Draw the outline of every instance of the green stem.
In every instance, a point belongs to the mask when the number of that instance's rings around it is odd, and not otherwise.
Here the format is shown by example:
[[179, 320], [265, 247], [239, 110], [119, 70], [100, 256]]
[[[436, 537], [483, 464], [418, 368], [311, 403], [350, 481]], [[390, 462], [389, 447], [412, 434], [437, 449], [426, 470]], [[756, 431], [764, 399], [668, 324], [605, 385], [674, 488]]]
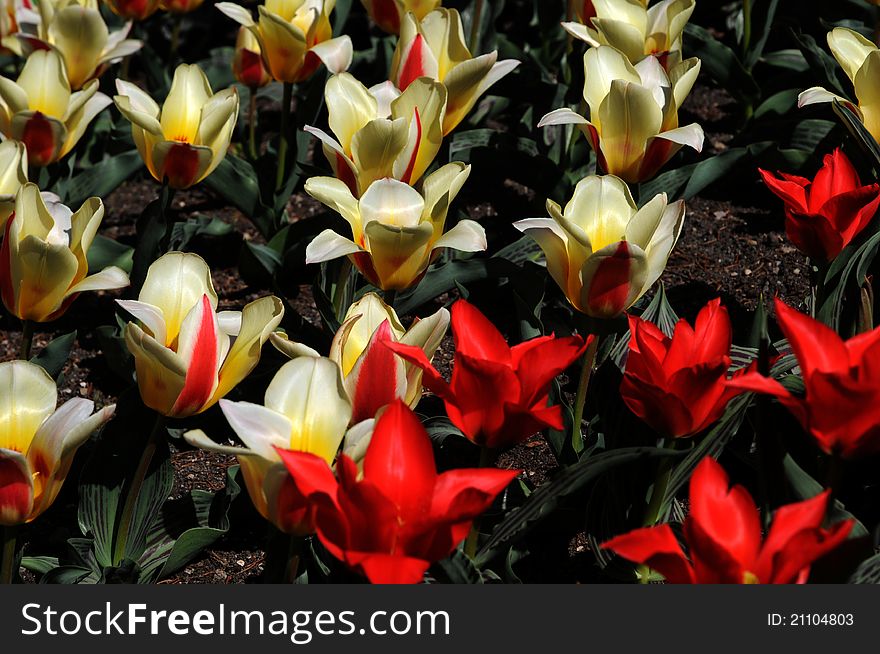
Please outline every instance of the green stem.
[[571, 443], [575, 452], [579, 454], [584, 448], [583, 436], [581, 428], [584, 414], [585, 402], [596, 357], [599, 343], [599, 335], [593, 335], [582, 360], [582, 365], [574, 408], [574, 416], [571, 437]]
[[16, 547], [17, 543], [17, 527], [13, 526], [9, 526], [0, 528], [2, 532], [2, 559], [0, 559], [0, 584], [12, 584], [14, 580], [15, 576]]
[[469, 46], [472, 56], [476, 56], [479, 47], [480, 27], [482, 20], [482, 16], [484, 8], [485, 0], [475, 0], [473, 16], [470, 35]]
[[742, 48], [742, 52], [744, 60], [750, 48], [752, 29], [752, 0], [743, 0], [743, 27]]
[[114, 552], [114, 564], [119, 565], [123, 560], [132, 524], [134, 512], [140, 492], [158, 446], [164, 427], [165, 417], [158, 414], [127, 493], [119, 524]]
[[[478, 550], [481, 519], [478, 515], [472, 522], [471, 529], [465, 542], [464, 549], [465, 554], [472, 559], [474, 559]], [[480, 453], [479, 468], [485, 468], [490, 466], [493, 462], [495, 451], [482, 445]]]
[[283, 93], [281, 109], [280, 141], [278, 151], [278, 162], [276, 178], [276, 191], [279, 191], [283, 186], [285, 178], [286, 161], [288, 153], [290, 136], [289, 121], [290, 123], [290, 109], [292, 97], [292, 83], [285, 82], [283, 85]]
[[344, 315], [346, 301], [351, 275], [352, 265], [349, 259], [345, 258], [342, 262], [336, 286], [334, 290], [333, 301], [334, 313], [340, 321]]
[[31, 321], [26, 319], [22, 321], [22, 326], [21, 339], [19, 353], [19, 359], [26, 361], [30, 360], [34, 333], [34, 323]]
[[258, 155], [258, 151], [256, 141], [256, 89], [253, 87], [250, 91], [248, 114], [249, 152], [252, 159], [257, 159]]
[[[660, 516], [674, 467], [674, 460], [671, 456], [662, 460], [659, 465], [642, 525], [644, 527], [650, 527], [655, 525]], [[643, 564], [638, 567], [639, 584], [648, 584], [650, 576], [650, 568]]]

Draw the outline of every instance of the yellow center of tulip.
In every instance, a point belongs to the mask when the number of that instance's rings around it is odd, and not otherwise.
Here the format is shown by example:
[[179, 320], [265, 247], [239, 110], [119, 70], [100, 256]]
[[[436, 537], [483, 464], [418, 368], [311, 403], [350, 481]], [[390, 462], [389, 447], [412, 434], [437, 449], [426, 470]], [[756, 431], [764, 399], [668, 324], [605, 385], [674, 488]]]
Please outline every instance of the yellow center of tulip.
[[590, 244], [593, 252], [598, 251], [612, 244], [620, 241], [624, 239], [626, 227], [626, 223], [622, 221], [620, 216], [615, 214], [601, 214], [584, 227], [590, 241]]
[[744, 571], [742, 579], [742, 584], [754, 585], [755, 584], [760, 584], [758, 577], [753, 573], [748, 571]]

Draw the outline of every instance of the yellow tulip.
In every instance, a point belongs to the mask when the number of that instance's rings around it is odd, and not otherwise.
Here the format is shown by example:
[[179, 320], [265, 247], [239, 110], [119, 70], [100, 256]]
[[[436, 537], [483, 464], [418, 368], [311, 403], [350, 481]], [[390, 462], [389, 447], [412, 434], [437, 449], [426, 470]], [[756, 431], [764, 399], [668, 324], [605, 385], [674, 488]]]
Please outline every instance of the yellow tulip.
[[442, 0], [360, 0], [372, 19], [381, 29], [390, 34], [399, 34], [402, 22], [407, 12], [412, 12], [417, 20], [422, 20], [427, 14], [436, 9], [441, 5]]
[[[397, 356], [386, 346], [385, 342], [400, 342], [421, 348], [430, 361], [448, 330], [450, 313], [444, 308], [423, 319], [416, 319], [408, 330], [404, 328], [395, 311], [374, 293], [368, 293], [350, 307], [343, 322], [332, 341], [329, 358], [338, 365], [342, 373], [344, 386], [353, 407], [352, 423], [357, 423], [374, 418], [381, 409], [397, 399], [403, 400], [413, 409], [422, 397], [422, 369], [412, 365]], [[276, 333], [271, 336], [272, 345], [291, 358], [302, 356], [320, 357], [319, 353], [301, 344], [287, 340], [284, 336]]]
[[92, 434], [112, 417], [115, 407], [108, 406], [93, 414], [94, 402], [83, 398], [70, 399], [56, 410], [57, 394], [55, 382], [40, 366], [24, 361], [0, 362], [0, 388], [5, 389], [0, 395], [0, 526], [13, 526], [31, 522], [49, 508], [56, 498], [66, 478], [77, 450]]
[[322, 61], [331, 73], [343, 72], [350, 66], [353, 54], [352, 42], [348, 36], [332, 38], [330, 15], [335, 5], [335, 0], [266, 0], [265, 4], [258, 8], [259, 16], [256, 22], [252, 18], [250, 11], [239, 5], [229, 2], [221, 2], [216, 5], [224, 14], [251, 30], [259, 42], [263, 58], [267, 68], [274, 79], [281, 82], [294, 83], [309, 79]]
[[116, 267], [109, 267], [92, 275], [88, 275], [87, 253], [104, 215], [104, 205], [97, 197], [89, 198], [75, 214], [59, 202], [46, 202], [35, 184], [27, 183], [16, 194], [14, 213], [7, 220], [4, 237], [0, 249], [0, 294], [8, 311], [20, 319], [48, 323], [63, 314], [80, 292], [115, 289], [128, 286], [129, 280], [125, 272]]
[[61, 56], [53, 50], [33, 52], [28, 58], [16, 82], [0, 76], [0, 130], [8, 138], [20, 141], [26, 144], [29, 164], [35, 166], [44, 166], [59, 160], [72, 150], [84, 133], [90, 122], [110, 103], [110, 99], [98, 91], [98, 80], [92, 80], [85, 85], [82, 90], [72, 93]]
[[105, 5], [109, 7], [113, 13], [127, 20], [141, 21], [147, 18], [156, 12], [159, 8], [159, 0], [103, 0]]
[[245, 447], [220, 446], [199, 430], [187, 432], [184, 437], [192, 445], [204, 449], [234, 455], [238, 458], [249, 494], [259, 513], [283, 532], [301, 535], [312, 533], [311, 511], [296, 490], [276, 448], [311, 453], [332, 465], [345, 434], [351, 415], [351, 406], [345, 392], [337, 365], [328, 359], [317, 357], [302, 357], [286, 363], [275, 376], [266, 391], [264, 405], [222, 400], [220, 406], [229, 423]]
[[625, 182], [616, 176], [588, 176], [580, 181], [564, 210], [554, 202], [548, 200], [547, 209], [552, 218], [537, 218], [518, 221], [514, 226], [534, 239], [544, 251], [548, 272], [578, 311], [597, 318], [611, 318], [619, 315], [635, 303], [660, 277], [681, 231], [685, 214], [684, 201], [669, 204], [665, 193], [657, 195], [640, 209], [636, 205]]
[[21, 40], [25, 52], [53, 49], [62, 54], [71, 88], [78, 91], [89, 80], [99, 77], [108, 66], [138, 51], [143, 45], [142, 41], [126, 38], [132, 25], [128, 22], [121, 30], [111, 33], [100, 12], [98, 0], [41, 0], [38, 4], [39, 14], [32, 14], [39, 17], [36, 24], [23, 23], [21, 32], [17, 35]]
[[347, 72], [329, 78], [325, 90], [330, 128], [336, 139], [316, 127], [306, 126], [304, 130], [321, 139], [324, 154], [337, 178], [345, 182], [354, 195], [360, 196], [375, 180], [390, 177], [411, 185], [419, 180], [434, 160], [442, 144], [447, 93], [443, 84], [424, 78], [410, 85], [401, 95], [389, 82], [368, 89]]
[[651, 178], [684, 144], [701, 152], [704, 137], [702, 128], [696, 123], [679, 128], [678, 110], [690, 91], [699, 73], [700, 60], [693, 58], [678, 63], [667, 72], [654, 57], [648, 57], [633, 66], [621, 52], [609, 46], [598, 46], [585, 53], [585, 83], [583, 96], [589, 111], [589, 120], [567, 108], [555, 110], [542, 118], [538, 126], [574, 124], [584, 133], [597, 155], [598, 167], [604, 172], [615, 175], [633, 184]]
[[238, 115], [239, 99], [236, 89], [232, 87], [214, 94], [204, 73], [197, 65], [181, 64], [175, 71], [171, 89], [161, 109], [151, 97], [132, 83], [117, 79], [116, 83], [118, 94], [114, 99], [117, 108], [132, 123], [132, 134], [140, 154], [152, 176], [159, 182], [165, 181], [174, 189], [186, 189], [207, 177], [221, 163], [227, 152]]
[[682, 33], [695, 7], [695, 0], [663, 0], [648, 8], [643, 0], [592, 0], [594, 13], [590, 20], [562, 23], [564, 29], [574, 37], [592, 46], [607, 45], [612, 46], [624, 53], [632, 64], [636, 64], [647, 56], [657, 56], [666, 69], [670, 68], [681, 61]]
[[852, 110], [862, 121], [866, 129], [876, 140], [880, 140], [880, 90], [877, 85], [880, 78], [880, 51], [874, 43], [851, 29], [839, 27], [828, 33], [827, 40], [833, 55], [853, 84], [858, 105], [821, 87], [813, 87], [804, 91], [798, 96], [798, 107], [837, 100]]
[[520, 64], [517, 60], [498, 61], [497, 50], [474, 58], [466, 47], [460, 15], [457, 10], [440, 8], [430, 13], [420, 22], [412, 13], [405, 16], [392, 62], [390, 79], [399, 89], [404, 90], [416, 80], [422, 77], [428, 77], [441, 82], [446, 86], [448, 93], [446, 113], [444, 119], [444, 134], [448, 134], [467, 116], [478, 100], [491, 86], [511, 72]]
[[460, 163], [450, 163], [424, 179], [422, 193], [402, 182], [388, 178], [374, 182], [358, 201], [341, 180], [327, 177], [314, 177], [306, 182], [305, 191], [340, 214], [350, 224], [353, 241], [328, 229], [319, 234], [308, 246], [306, 252], [306, 263], [317, 263], [347, 256], [369, 282], [384, 290], [405, 290], [420, 280], [439, 248], [450, 248], [467, 252], [484, 251], [487, 245], [484, 228], [472, 220], [462, 220], [452, 229], [444, 234], [445, 222], [449, 207], [470, 173], [470, 167]]
[[28, 182], [28, 171], [26, 150], [24, 144], [17, 141], [8, 140], [0, 143], [0, 235], [4, 231], [7, 220], [14, 210], [15, 204], [15, 197], [20, 187]]
[[258, 363], [262, 346], [283, 318], [283, 305], [275, 296], [264, 297], [246, 305], [242, 311], [216, 311], [218, 300], [211, 279], [210, 269], [200, 256], [188, 253], [170, 252], [151, 264], [137, 301], [117, 300], [119, 305], [141, 323], [127, 323], [124, 332], [127, 347], [134, 357], [140, 394], [147, 406], [168, 417], [185, 417], [202, 412], [215, 404], [247, 376]]
[[232, 66], [234, 76], [242, 84], [251, 89], [259, 88], [268, 84], [272, 79], [263, 63], [259, 42], [250, 30], [244, 27], [240, 27], [237, 35]]

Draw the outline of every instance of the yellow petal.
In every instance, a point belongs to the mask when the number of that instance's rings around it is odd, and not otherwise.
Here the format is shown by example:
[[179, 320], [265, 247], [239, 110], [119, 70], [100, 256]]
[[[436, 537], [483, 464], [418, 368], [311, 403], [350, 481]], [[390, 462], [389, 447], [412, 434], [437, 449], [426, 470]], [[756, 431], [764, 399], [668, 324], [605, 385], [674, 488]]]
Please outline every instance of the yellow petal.
[[49, 40], [63, 55], [71, 88], [78, 89], [95, 74], [102, 54], [108, 43], [109, 31], [99, 11], [95, 9], [74, 5], [70, 5], [57, 11], [48, 27]]
[[42, 367], [23, 361], [0, 362], [0, 386], [5, 390], [0, 396], [0, 448], [26, 454], [40, 426], [54, 412], [57, 400], [56, 385]]
[[38, 111], [50, 117], [61, 118], [66, 114], [71, 94], [70, 86], [64, 70], [64, 66], [61, 56], [53, 50], [41, 50], [33, 53], [29, 56], [17, 81], [18, 86], [22, 88], [27, 95], [29, 110]]
[[164, 136], [169, 140], [195, 144], [201, 118], [202, 108], [212, 96], [210, 85], [203, 71], [196, 65], [181, 64], [175, 71], [171, 89], [163, 105], [160, 122]]
[[341, 367], [344, 377], [350, 373], [356, 361], [364, 351], [372, 336], [383, 322], [388, 321], [395, 337], [398, 341], [406, 333], [392, 307], [388, 306], [374, 293], [369, 293], [352, 305], [345, 316], [344, 324], [348, 327], [342, 327], [337, 332], [331, 344], [330, 357]]
[[166, 416], [172, 415], [173, 408], [184, 387], [187, 370], [184, 361], [172, 350], [157, 342], [134, 323], [128, 323], [124, 330], [126, 346], [134, 357], [139, 391], [144, 404]]
[[325, 99], [328, 109], [328, 121], [330, 128], [338, 140], [347, 156], [351, 157], [351, 145], [354, 135], [368, 123], [378, 117], [376, 100], [363, 85], [348, 73], [333, 76], [329, 79], [325, 88]]
[[426, 270], [429, 263], [431, 247], [435, 232], [429, 223], [423, 223], [410, 227], [399, 227], [376, 221], [366, 223], [365, 230], [367, 245], [378, 280], [378, 286], [384, 290], [404, 290], [414, 284]]

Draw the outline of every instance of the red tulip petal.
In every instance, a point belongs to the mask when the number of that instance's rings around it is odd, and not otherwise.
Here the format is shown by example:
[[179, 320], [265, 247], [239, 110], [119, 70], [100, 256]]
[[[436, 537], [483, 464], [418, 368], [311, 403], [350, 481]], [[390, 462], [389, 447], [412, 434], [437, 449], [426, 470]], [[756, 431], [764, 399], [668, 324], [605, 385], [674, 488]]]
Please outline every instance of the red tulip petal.
[[785, 205], [795, 211], [802, 213], [808, 213], [808, 200], [804, 184], [807, 180], [802, 180], [802, 182], [798, 182], [791, 179], [780, 180], [771, 173], [762, 169], [758, 170], [766, 186], [785, 203]]
[[400, 555], [384, 554], [358, 554], [348, 554], [346, 558], [351, 566], [359, 570], [372, 584], [417, 584], [423, 581], [424, 574], [430, 566], [430, 562], [422, 559]]
[[521, 403], [531, 406], [539, 397], [547, 395], [549, 384], [584, 353], [588, 344], [596, 336], [590, 335], [586, 342], [579, 336], [545, 339], [533, 339], [539, 342], [532, 345], [528, 342], [512, 348], [515, 372], [520, 381], [521, 389]]
[[817, 214], [800, 214], [787, 209], [785, 225], [786, 234], [790, 241], [804, 254], [818, 261], [829, 261], [833, 259], [841, 252], [845, 245], [842, 234], [825, 215]]
[[29, 164], [36, 166], [45, 166], [51, 163], [54, 159], [58, 144], [55, 139], [55, 132], [52, 125], [43, 114], [38, 111], [26, 122], [21, 139], [27, 149]]
[[614, 316], [624, 311], [627, 307], [631, 290], [630, 284], [632, 276], [632, 258], [630, 254], [629, 246], [626, 241], [621, 241], [613, 255], [605, 257], [596, 268], [593, 277], [588, 293], [587, 303], [594, 315], [609, 316]]
[[28, 519], [33, 508], [34, 492], [30, 471], [26, 460], [21, 454], [7, 450], [0, 449], [0, 526], [12, 526], [24, 523]]
[[316, 494], [324, 494], [330, 497], [336, 497], [338, 483], [326, 461], [320, 457], [306, 452], [288, 450], [280, 448], [275, 448], [291, 476], [294, 484], [302, 495], [308, 498]]
[[425, 75], [424, 54], [425, 45], [424, 38], [421, 34], [417, 34], [413, 40], [402, 67], [399, 75], [398, 86], [401, 91], [405, 91], [410, 84], [417, 79]]
[[475, 307], [464, 300], [459, 300], [452, 306], [451, 315], [452, 330], [455, 337], [456, 353], [477, 359], [485, 359], [489, 361], [511, 365], [511, 351], [506, 341], [494, 325]]
[[496, 496], [506, 488], [521, 471], [517, 470], [483, 469], [458, 469], [445, 472], [438, 476], [434, 487], [431, 514], [434, 519], [454, 523], [470, 520], [478, 516], [491, 506]]
[[839, 147], [831, 153], [824, 156], [823, 165], [816, 175], [810, 188], [809, 211], [813, 213], [821, 213], [820, 208], [835, 196], [852, 191], [862, 186], [857, 172], [849, 160]]
[[685, 556], [671, 528], [666, 524], [658, 526], [638, 529], [611, 539], [602, 545], [602, 549], [610, 549], [620, 556], [633, 562], [646, 565], [662, 574], [670, 584], [697, 583], [692, 566]]
[[880, 204], [880, 186], [874, 185], [860, 187], [831, 197], [813, 212], [826, 217], [833, 230], [838, 233], [843, 247], [849, 244], [858, 233], [868, 225], [874, 217]]
[[373, 334], [366, 348], [363, 358], [350, 373], [356, 377], [353, 402], [353, 411], [352, 424], [375, 417], [379, 410], [397, 398], [398, 382], [398, 362], [393, 351], [383, 344], [392, 342], [392, 333], [389, 321], [385, 320]]
[[835, 332], [825, 325], [789, 307], [777, 298], [775, 304], [779, 325], [791, 345], [797, 360], [803, 372], [805, 382], [809, 383], [808, 378], [815, 371], [819, 370], [828, 372], [848, 370], [849, 364], [849, 357], [842, 340]]
[[435, 369], [430, 360], [422, 348], [393, 341], [383, 342], [383, 345], [408, 362], [421, 369], [423, 373], [422, 384], [432, 392], [445, 400], [451, 400], [453, 396], [449, 385], [439, 372]]
[[219, 360], [218, 329], [217, 318], [210, 300], [207, 295], [203, 295], [199, 309], [200, 313], [196, 328], [197, 332], [193, 341], [191, 352], [181, 353], [189, 361], [184, 386], [172, 409], [173, 415], [186, 416], [199, 411], [211, 398], [218, 380]]
[[484, 359], [476, 359], [459, 352], [456, 356], [450, 386], [453, 396], [447, 400], [447, 404], [455, 404], [461, 418], [461, 423], [454, 423], [474, 442], [485, 445], [489, 439], [494, 439], [505, 425], [510, 407], [519, 407], [526, 412], [529, 407], [520, 405], [521, 389], [519, 380], [509, 365]]
[[716, 361], [721, 357], [729, 356], [732, 342], [732, 330], [727, 308], [721, 305], [720, 298], [716, 298], [708, 303], [699, 313], [694, 324], [695, 342], [694, 363], [706, 363]]

